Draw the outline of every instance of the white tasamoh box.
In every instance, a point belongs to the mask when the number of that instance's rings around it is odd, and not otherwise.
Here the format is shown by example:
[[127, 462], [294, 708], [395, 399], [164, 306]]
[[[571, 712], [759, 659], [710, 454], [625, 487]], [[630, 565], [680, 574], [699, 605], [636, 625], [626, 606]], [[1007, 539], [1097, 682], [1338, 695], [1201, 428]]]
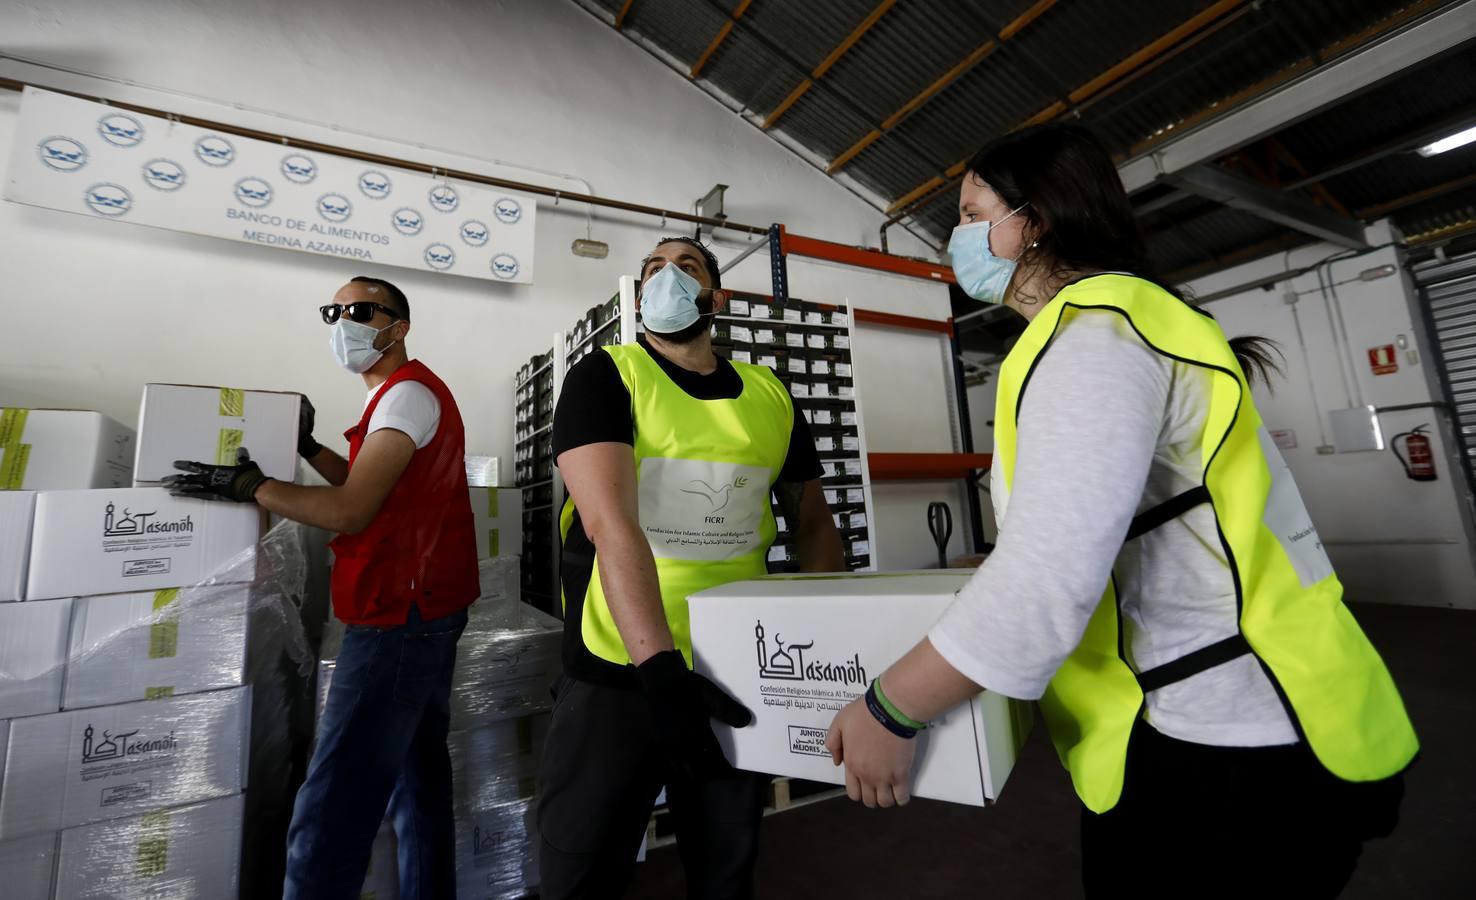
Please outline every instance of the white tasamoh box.
[[[754, 724], [738, 730], [714, 722], [714, 728], [732, 764], [740, 769], [838, 784], [845, 783], [843, 770], [833, 765], [824, 741], [836, 712], [864, 693], [872, 680], [920, 641], [973, 573], [967, 570], [853, 575], [774, 577], [729, 584], [690, 596], [691, 626], [696, 670], [715, 681], [754, 713]], [[980, 806], [997, 799], [1030, 726], [1029, 706], [987, 691], [950, 712], [918, 737], [913, 795]]]
[[24, 600], [36, 493], [29, 491], [0, 491], [0, 603]]
[[250, 593], [247, 584], [218, 584], [140, 593], [79, 597], [73, 606], [62, 709], [73, 709], [173, 696], [236, 686], [243, 683]]
[[144, 389], [139, 420], [139, 432], [134, 471], [134, 484], [157, 484], [163, 477], [178, 473], [173, 464], [177, 459], [217, 464], [235, 464], [237, 447], [245, 447], [267, 476], [288, 482], [295, 481], [300, 403], [300, 394], [219, 387], [166, 384], [147, 384]]
[[238, 795], [197, 804], [148, 812], [138, 816], [68, 829], [60, 835], [55, 900], [92, 900], [96, 898], [226, 898], [238, 896], [244, 816], [244, 796]]
[[133, 592], [195, 584], [212, 577], [241, 581], [254, 577], [254, 566], [248, 562], [234, 565], [227, 574], [217, 571], [253, 547], [262, 530], [262, 511], [254, 505], [176, 498], [160, 487], [108, 490], [39, 492], [36, 502], [26, 598], [33, 600], [58, 597]]
[[249, 738], [250, 688], [243, 688], [11, 720], [0, 782], [0, 840], [132, 816], [155, 809], [195, 803], [239, 793], [245, 786]]
[[0, 408], [0, 490], [57, 490], [126, 487], [131, 483], [135, 442], [133, 430], [95, 411], [54, 409]]
[[5, 900], [52, 900], [53, 880], [56, 857], [57, 834], [46, 833], [9, 841], [0, 841], [0, 882]]
[[66, 657], [66, 636], [74, 603], [71, 599], [52, 600], [0, 605], [0, 720], [53, 713], [59, 711]]
[[522, 541], [522, 505], [521, 490], [517, 488], [470, 487], [470, 500], [474, 516], [479, 559], [486, 559], [506, 553], [513, 554], [520, 552]]

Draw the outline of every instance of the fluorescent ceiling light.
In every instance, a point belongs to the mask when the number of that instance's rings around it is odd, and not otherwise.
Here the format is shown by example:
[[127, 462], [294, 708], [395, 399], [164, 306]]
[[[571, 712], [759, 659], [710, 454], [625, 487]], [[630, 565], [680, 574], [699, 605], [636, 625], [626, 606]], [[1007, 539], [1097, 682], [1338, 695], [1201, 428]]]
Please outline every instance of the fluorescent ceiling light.
[[1472, 126], [1442, 138], [1418, 149], [1418, 153], [1425, 158], [1452, 150], [1476, 141], [1476, 126]]

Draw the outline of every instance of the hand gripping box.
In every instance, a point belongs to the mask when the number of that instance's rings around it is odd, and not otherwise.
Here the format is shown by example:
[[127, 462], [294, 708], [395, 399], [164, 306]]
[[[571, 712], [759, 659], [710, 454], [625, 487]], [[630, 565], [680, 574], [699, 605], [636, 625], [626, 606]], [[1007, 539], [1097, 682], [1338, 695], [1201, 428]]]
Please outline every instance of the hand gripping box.
[[192, 805], [153, 811], [136, 816], [66, 830], [61, 833], [56, 882], [56, 900], [92, 900], [96, 898], [230, 898], [238, 895], [244, 816], [244, 796], [238, 795]]
[[136, 437], [133, 430], [97, 412], [81, 410], [0, 408], [0, 490], [59, 490], [127, 487], [131, 481]]
[[241, 685], [244, 678], [250, 585], [233, 583], [200, 585], [154, 592], [78, 597], [73, 605], [62, 709], [91, 707], [200, 692]]
[[0, 603], [24, 600], [28, 568], [33, 516], [36, 494], [29, 491], [0, 491]]
[[254, 546], [262, 530], [262, 512], [256, 505], [171, 497], [162, 487], [111, 490], [48, 491], [37, 494], [26, 597], [32, 600], [71, 596], [148, 591], [200, 583], [214, 576], [244, 581], [254, 577], [254, 565], [234, 565], [228, 574], [217, 571]]
[[10, 720], [0, 783], [0, 840], [128, 817], [156, 809], [195, 803], [239, 793], [245, 786], [249, 738], [250, 688], [242, 687], [229, 690]]
[[72, 616], [73, 602], [70, 598], [44, 601], [0, 604], [0, 720], [53, 713], [60, 709], [66, 654], [66, 635]]
[[147, 384], [144, 389], [139, 420], [139, 432], [133, 482], [139, 485], [157, 484], [164, 476], [176, 474], [175, 460], [188, 460], [216, 464], [235, 464], [237, 449], [244, 446], [268, 477], [290, 482], [295, 481], [301, 394], [173, 384]]
[[56, 861], [57, 834], [45, 833], [9, 841], [0, 841], [0, 880], [6, 900], [53, 900], [53, 879]]
[[[843, 785], [844, 770], [833, 765], [824, 741], [835, 713], [866, 691], [870, 682], [921, 640], [973, 573], [967, 570], [912, 573], [775, 577], [732, 583], [690, 597], [691, 625], [696, 668], [753, 711], [755, 722], [739, 730], [714, 722], [714, 730], [735, 768]], [[918, 737], [913, 796], [982, 806], [997, 799], [1031, 724], [1029, 706], [986, 691], [942, 717]]]

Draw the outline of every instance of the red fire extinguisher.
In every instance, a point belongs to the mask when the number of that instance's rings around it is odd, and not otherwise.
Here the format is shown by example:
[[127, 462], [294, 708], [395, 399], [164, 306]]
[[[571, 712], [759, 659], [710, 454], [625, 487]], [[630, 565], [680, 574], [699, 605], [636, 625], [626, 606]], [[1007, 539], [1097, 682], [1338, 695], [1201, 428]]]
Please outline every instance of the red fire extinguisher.
[[[1416, 481], [1435, 481], [1437, 478], [1430, 440], [1424, 431], [1429, 425], [1421, 425], [1408, 432], [1395, 435], [1390, 442], [1390, 447], [1405, 469], [1407, 477]], [[1405, 439], [1405, 454], [1400, 454], [1399, 443], [1400, 439]]]

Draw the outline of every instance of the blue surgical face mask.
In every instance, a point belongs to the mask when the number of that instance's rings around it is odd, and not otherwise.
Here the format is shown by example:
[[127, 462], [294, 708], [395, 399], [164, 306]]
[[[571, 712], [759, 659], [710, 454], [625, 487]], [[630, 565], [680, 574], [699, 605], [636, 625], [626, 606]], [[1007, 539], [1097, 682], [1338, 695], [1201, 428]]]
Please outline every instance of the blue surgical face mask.
[[383, 356], [384, 350], [393, 345], [393, 341], [382, 349], [375, 349], [374, 343], [381, 332], [393, 327], [397, 322], [377, 330], [366, 324], [354, 322], [346, 318], [341, 318], [330, 330], [330, 347], [337, 362], [348, 371], [361, 375], [373, 367]]
[[957, 226], [952, 233], [948, 248], [952, 259], [952, 267], [959, 287], [972, 298], [987, 303], [1002, 303], [1016, 268], [1017, 261], [994, 256], [989, 245], [989, 234], [992, 229], [1017, 214], [1029, 203], [1020, 205], [997, 223], [979, 222]]
[[658, 334], [673, 334], [681, 331], [696, 322], [701, 315], [698, 303], [698, 297], [703, 288], [699, 282], [674, 264], [668, 263], [655, 275], [645, 282], [642, 288], [640, 314], [646, 330]]

